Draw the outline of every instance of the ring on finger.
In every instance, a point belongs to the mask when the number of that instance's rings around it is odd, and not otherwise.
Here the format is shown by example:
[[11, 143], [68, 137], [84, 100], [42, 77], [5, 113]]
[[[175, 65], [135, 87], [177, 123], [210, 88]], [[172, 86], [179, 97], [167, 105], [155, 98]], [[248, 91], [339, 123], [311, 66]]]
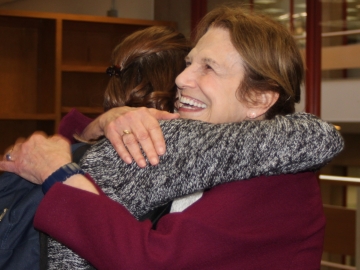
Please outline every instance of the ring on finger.
[[131, 130], [123, 130], [123, 135], [127, 135], [132, 133]]
[[6, 160], [8, 161], [12, 161], [12, 159], [11, 155], [12, 149], [5, 155]]

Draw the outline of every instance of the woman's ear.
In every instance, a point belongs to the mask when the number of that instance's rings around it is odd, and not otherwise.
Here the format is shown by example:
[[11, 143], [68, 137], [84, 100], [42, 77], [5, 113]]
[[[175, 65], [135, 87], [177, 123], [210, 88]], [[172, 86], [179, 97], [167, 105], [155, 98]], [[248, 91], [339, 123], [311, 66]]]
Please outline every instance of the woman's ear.
[[257, 95], [255, 99], [257, 101], [248, 107], [248, 111], [247, 116], [250, 119], [256, 119], [265, 114], [271, 106], [273, 106], [278, 99], [279, 97], [279, 93], [272, 91], [262, 91], [262, 92], [255, 94]]

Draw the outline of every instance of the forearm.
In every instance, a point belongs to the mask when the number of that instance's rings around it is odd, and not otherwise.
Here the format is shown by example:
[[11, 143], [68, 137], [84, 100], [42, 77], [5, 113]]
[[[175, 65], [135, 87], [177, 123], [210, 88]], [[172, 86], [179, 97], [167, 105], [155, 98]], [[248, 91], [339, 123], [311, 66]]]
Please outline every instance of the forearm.
[[65, 181], [63, 183], [71, 187], [81, 189], [81, 190], [96, 194], [99, 194], [99, 189], [96, 188], [93, 183], [88, 179], [92, 179], [88, 176], [86, 178], [86, 176], [79, 174], [77, 174], [70, 177]]
[[74, 108], [71, 111], [62, 118], [59, 124], [58, 133], [68, 139], [71, 143], [75, 143], [77, 141], [76, 140], [73, 135], [78, 135], [82, 133], [86, 126], [94, 120], [84, 115]]
[[[34, 226], [69, 247], [81, 256], [91, 261], [97, 269], [112, 269], [114, 266], [113, 262], [116, 257], [111, 255], [120, 250], [111, 241], [115, 239], [109, 239], [102, 233], [112, 231], [116, 235], [121, 234], [114, 226], [112, 215], [120, 215], [128, 218], [123, 222], [118, 223], [119, 219], [115, 218], [117, 223], [130, 231], [129, 224], [136, 221], [127, 211], [127, 210], [119, 205], [114, 206], [114, 202], [103, 195], [96, 195], [76, 189], [60, 184], [56, 184], [46, 195], [39, 207], [34, 220]], [[113, 258], [108, 261], [107, 256]], [[60, 200], [58, 198], [67, 198]], [[105, 243], [107, 244], [100, 248]]]
[[104, 136], [104, 133], [101, 127], [101, 116], [99, 116], [99, 117], [95, 119], [85, 127], [81, 134], [77, 136], [79, 140], [86, 141], [95, 141], [102, 136]]
[[257, 121], [232, 124], [215, 125], [187, 120], [174, 120], [161, 123], [167, 143], [167, 153], [160, 158], [160, 164], [156, 166], [148, 166], [143, 169], [139, 169], [136, 164], [126, 165], [120, 160], [109, 141], [105, 140], [96, 145], [84, 156], [81, 165], [96, 181], [112, 199], [121, 203], [132, 213], [138, 217], [150, 210], [175, 198], [217, 185], [226, 182], [245, 179], [256, 176], [289, 173], [318, 169], [336, 155], [343, 148], [343, 142], [341, 137], [333, 127], [325, 122], [308, 115], [293, 115], [270, 121]]
[[186, 121], [176, 123], [172, 125], [166, 122], [161, 124], [164, 131], [167, 144], [175, 152], [170, 154], [176, 158], [183, 155], [189, 164], [193, 160], [193, 165], [187, 169], [210, 168], [213, 172], [225, 169], [229, 167], [236, 175], [225, 172], [224, 176], [239, 177], [243, 179], [263, 174], [267, 175], [285, 173], [294, 173], [306, 170], [316, 170], [328, 162], [342, 150], [344, 146], [343, 139], [333, 126], [309, 114], [299, 113], [285, 116], [277, 116], [274, 120], [254, 121], [246, 121], [239, 123], [216, 125], [198, 122]]
[[[196, 123], [189, 121], [188, 125], [181, 122], [178, 127], [170, 126], [169, 130], [164, 130], [169, 154], [161, 157], [161, 163], [167, 164], [171, 163], [171, 175], [167, 181], [172, 181], [173, 187], [168, 184], [159, 185], [153, 193], [165, 195], [170, 192], [171, 196], [185, 195], [201, 189], [206, 189], [225, 182], [250, 178], [262, 175], [275, 175], [300, 172], [310, 170], [317, 170], [328, 162], [343, 149], [344, 143], [341, 136], [332, 125], [308, 114], [295, 114], [286, 116], [279, 116], [273, 120], [257, 121], [250, 121], [232, 124], [214, 126], [204, 123]], [[153, 175], [154, 171], [148, 175]]]

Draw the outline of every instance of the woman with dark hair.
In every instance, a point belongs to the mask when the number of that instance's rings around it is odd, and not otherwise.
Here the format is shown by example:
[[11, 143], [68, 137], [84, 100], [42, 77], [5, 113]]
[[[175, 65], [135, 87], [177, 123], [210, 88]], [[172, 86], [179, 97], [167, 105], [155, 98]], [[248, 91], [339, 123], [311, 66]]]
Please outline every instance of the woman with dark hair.
[[173, 112], [176, 95], [176, 91], [175, 78], [185, 67], [184, 59], [190, 50], [190, 45], [187, 40], [182, 34], [167, 27], [151, 27], [144, 30], [135, 32], [129, 36], [116, 47], [113, 52], [111, 62], [115, 64], [107, 70], [109, 75], [113, 75], [110, 80], [105, 92], [104, 101], [104, 107], [106, 111], [111, 108], [123, 106], [156, 108], [156, 109]]
[[[139, 222], [131, 216], [123, 206], [109, 199], [97, 185], [82, 170], [71, 164], [67, 141], [55, 136], [49, 139], [34, 134], [27, 142], [16, 144], [11, 153], [11, 161], [0, 163], [1, 167], [18, 173], [31, 181], [51, 188], [44, 198], [35, 217], [35, 226], [67, 245], [99, 269], [130, 268], [169, 269], [197, 268], [278, 269], [309, 269], [318, 263], [324, 223], [316, 177], [311, 172], [269, 177], [261, 177], [248, 181], [241, 181], [215, 187], [205, 192], [197, 202], [183, 212], [162, 217], [154, 229], [150, 222]], [[266, 18], [261, 17], [257, 23], [251, 18], [258, 18], [256, 14], [248, 14], [240, 9], [218, 9], [206, 16], [202, 24], [206, 30], [199, 38], [196, 46], [186, 58], [186, 69], [176, 79], [178, 90], [178, 110], [181, 116], [192, 120], [177, 120], [161, 122], [168, 148], [159, 165], [138, 169], [134, 163], [122, 171], [118, 168], [124, 163], [113, 162], [117, 155], [107, 140], [100, 141], [87, 152], [80, 164], [102, 186], [107, 195], [120, 202], [136, 217], [173, 198], [215, 186], [222, 182], [262, 174], [270, 175], [318, 168], [342, 148], [342, 139], [332, 127], [321, 121], [304, 114], [281, 116], [281, 111], [276, 111], [277, 116], [267, 116], [268, 110], [286, 93], [288, 98], [282, 102], [294, 104], [299, 86], [297, 82], [286, 91], [282, 82], [259, 72], [254, 80], [262, 85], [263, 80], [268, 87], [251, 88], [247, 94], [242, 95], [242, 86], [248, 76], [245, 58], [235, 45], [244, 41], [232, 38], [231, 29], [238, 29], [239, 24], [254, 26], [251, 35], [256, 36], [273, 31], [266, 45], [271, 49], [276, 49], [275, 43], [287, 36], [283, 30]], [[268, 70], [290, 79], [291, 69], [301, 70], [302, 63], [294, 43], [289, 42], [282, 49], [294, 49], [293, 53], [284, 57], [294, 65], [280, 70], [275, 62], [284, 56], [282, 51], [275, 50], [274, 65]], [[136, 122], [131, 126], [128, 120], [119, 125], [125, 134], [122, 139], [136, 135]], [[309, 145], [328, 157], [324, 159], [302, 151]], [[121, 186], [112, 186], [108, 190], [106, 177], [118, 180]], [[313, 139], [319, 137], [329, 140], [328, 133], [332, 134], [330, 140], [314, 143]], [[127, 71], [120, 66], [110, 73], [115, 74]], [[191, 131], [203, 135], [197, 142]], [[264, 121], [246, 121], [235, 124], [226, 124], [251, 119]], [[265, 32], [258, 32], [265, 25], [269, 28]], [[265, 54], [256, 61], [267, 61]], [[30, 161], [36, 159], [39, 163], [34, 167]], [[176, 181], [174, 193], [167, 197]], [[284, 147], [281, 151], [272, 151], [273, 145], [277, 149]], [[303, 138], [310, 134], [315, 135], [311, 139]], [[172, 157], [177, 150], [181, 157]], [[249, 159], [254, 168], [247, 168]], [[52, 186], [52, 182], [63, 181], [64, 185], [57, 183]], [[312, 125], [307, 134], [302, 131]], [[240, 159], [239, 153], [243, 153], [245, 161]], [[117, 194], [122, 192], [121, 198], [116, 199]], [[297, 74], [302, 81], [302, 71]], [[185, 198], [185, 203], [189, 203], [189, 198]], [[25, 149], [32, 149], [31, 154]]]

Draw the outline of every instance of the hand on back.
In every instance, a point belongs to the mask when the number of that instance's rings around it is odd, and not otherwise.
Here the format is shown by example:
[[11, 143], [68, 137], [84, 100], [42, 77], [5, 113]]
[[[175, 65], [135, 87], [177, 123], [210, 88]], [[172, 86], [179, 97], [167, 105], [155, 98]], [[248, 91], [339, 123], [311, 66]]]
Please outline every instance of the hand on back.
[[35, 184], [42, 184], [47, 177], [59, 168], [64, 165], [71, 162], [70, 143], [65, 139], [58, 135], [50, 137], [46, 136], [44, 132], [36, 132], [26, 140], [22, 138], [18, 139], [12, 147], [9, 147], [5, 153], [10, 155], [10, 160], [6, 160], [5, 154], [0, 164], [0, 170], [12, 172], [17, 174]]
[[159, 155], [163, 155], [166, 150], [165, 142], [158, 120], [168, 120], [178, 118], [179, 114], [174, 114], [150, 108], [143, 107], [139, 108], [127, 107], [123, 107], [113, 108], [100, 116], [86, 128], [81, 136], [82, 139], [88, 140], [95, 139], [104, 135], [109, 139], [119, 155], [126, 163], [130, 164], [133, 159], [141, 167], [145, 167], [146, 163], [145, 158], [140, 150], [142, 149], [151, 165], [156, 165], [159, 161]]

